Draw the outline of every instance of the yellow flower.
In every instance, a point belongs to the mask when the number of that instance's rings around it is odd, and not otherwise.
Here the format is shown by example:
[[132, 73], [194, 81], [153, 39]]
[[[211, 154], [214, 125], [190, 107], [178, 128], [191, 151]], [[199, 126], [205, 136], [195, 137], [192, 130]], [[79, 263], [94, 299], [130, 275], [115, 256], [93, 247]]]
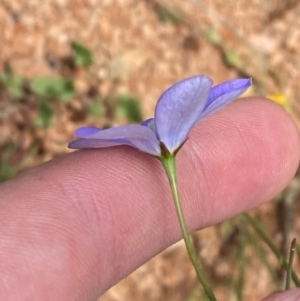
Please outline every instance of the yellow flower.
[[280, 93], [276, 93], [274, 94], [268, 94], [267, 97], [283, 107], [288, 111], [292, 110], [291, 109], [291, 106], [289, 101], [285, 94]]

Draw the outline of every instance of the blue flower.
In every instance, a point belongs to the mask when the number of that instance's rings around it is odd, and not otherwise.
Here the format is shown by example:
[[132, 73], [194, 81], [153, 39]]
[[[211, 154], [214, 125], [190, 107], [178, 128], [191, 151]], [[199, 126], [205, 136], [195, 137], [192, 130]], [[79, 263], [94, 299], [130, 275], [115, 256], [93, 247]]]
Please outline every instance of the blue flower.
[[234, 100], [251, 86], [251, 79], [239, 79], [231, 80], [213, 87], [212, 86], [212, 80], [205, 75], [199, 75], [183, 80], [177, 83], [164, 92], [158, 101], [155, 111], [155, 117], [144, 121], [141, 125], [135, 124], [120, 126], [103, 130], [93, 127], [83, 127], [78, 129], [75, 134], [78, 139], [69, 143], [69, 148], [77, 149], [88, 148], [103, 148], [121, 145], [129, 145], [154, 156], [161, 157], [166, 151], [170, 154], [174, 154], [182, 145], [186, 140], [193, 126], [207, 117], [226, 106]]

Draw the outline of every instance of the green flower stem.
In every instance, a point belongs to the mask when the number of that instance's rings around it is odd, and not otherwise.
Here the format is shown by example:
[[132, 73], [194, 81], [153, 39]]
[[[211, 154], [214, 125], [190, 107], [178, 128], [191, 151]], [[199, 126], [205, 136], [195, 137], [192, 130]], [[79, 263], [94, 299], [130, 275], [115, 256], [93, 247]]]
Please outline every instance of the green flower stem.
[[[258, 222], [249, 215], [245, 213], [241, 215], [253, 228], [262, 239], [269, 247], [275, 255], [277, 258], [282, 268], [283, 267], [288, 273], [289, 271], [289, 264], [280, 251], [272, 241], [266, 234]], [[300, 287], [300, 281], [295, 272], [292, 269], [291, 274], [291, 276], [294, 282], [297, 287]]]
[[196, 251], [193, 245], [188, 231], [183, 212], [179, 196], [177, 187], [176, 174], [176, 170], [175, 155], [168, 155], [170, 156], [160, 158], [160, 159], [168, 177], [172, 192], [177, 214], [183, 236], [184, 241], [190, 258], [197, 274], [198, 278], [202, 285], [206, 294], [210, 301], [217, 301], [217, 300], [207, 279], [204, 274], [204, 272], [199, 261], [197, 257]]
[[291, 285], [291, 276], [293, 268], [293, 264], [295, 252], [296, 239], [295, 237], [292, 241], [290, 249], [289, 260], [288, 264], [288, 268], [286, 280], [286, 284], [285, 288], [286, 290], [290, 289]]

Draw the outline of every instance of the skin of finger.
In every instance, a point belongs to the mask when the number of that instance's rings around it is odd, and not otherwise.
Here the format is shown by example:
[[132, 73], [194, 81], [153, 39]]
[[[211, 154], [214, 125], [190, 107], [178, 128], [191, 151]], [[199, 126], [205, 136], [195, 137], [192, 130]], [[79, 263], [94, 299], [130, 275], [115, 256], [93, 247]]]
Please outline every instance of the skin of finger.
[[[0, 280], [0, 296], [10, 296], [12, 300], [18, 300], [16, 294], [20, 295], [20, 300], [30, 300], [38, 295], [41, 301], [49, 298], [57, 300], [93, 300], [105, 290], [163, 249], [180, 239], [181, 235], [166, 177], [158, 160], [128, 147], [116, 147], [111, 149], [77, 151], [33, 169], [0, 186], [1, 201], [0, 206], [0, 269], [2, 273]], [[178, 177], [180, 193], [189, 229], [194, 230], [216, 223], [259, 205], [270, 199], [285, 187], [296, 171], [299, 160], [299, 142], [297, 130], [287, 115], [275, 104], [267, 100], [250, 98], [238, 101], [199, 124], [191, 133], [190, 138], [178, 154]]]
[[300, 299], [300, 289], [298, 288], [294, 288], [296, 289], [290, 289], [290, 290], [278, 293], [275, 294], [263, 299], [262, 301], [299, 301]]

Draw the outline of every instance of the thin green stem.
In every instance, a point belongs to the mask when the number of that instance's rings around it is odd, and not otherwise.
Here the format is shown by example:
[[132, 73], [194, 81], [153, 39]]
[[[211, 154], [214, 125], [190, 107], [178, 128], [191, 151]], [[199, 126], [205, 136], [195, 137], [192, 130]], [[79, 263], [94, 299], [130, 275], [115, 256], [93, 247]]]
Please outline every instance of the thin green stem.
[[[277, 258], [281, 266], [287, 271], [289, 270], [289, 264], [280, 251], [272, 241], [266, 234], [264, 230], [262, 228], [257, 221], [256, 221], [249, 215], [245, 213], [242, 216], [253, 228], [267, 245], [268, 245]], [[295, 272], [292, 269], [291, 274], [292, 278], [294, 282], [297, 287], [300, 287], [300, 281]]]
[[291, 276], [293, 268], [293, 264], [295, 252], [296, 238], [294, 238], [291, 244], [289, 257], [288, 268], [286, 280], [286, 284], [285, 288], [286, 290], [290, 289], [291, 285]]
[[249, 242], [251, 243], [258, 255], [261, 261], [266, 268], [270, 275], [275, 285], [279, 288], [280, 283], [279, 282], [278, 276], [275, 271], [267, 257], [262, 245], [262, 241], [255, 235], [247, 228], [249, 227], [245, 227], [245, 233]]
[[175, 206], [183, 237], [188, 253], [194, 267], [199, 280], [203, 287], [206, 294], [210, 301], [217, 301], [212, 289], [205, 275], [197, 256], [196, 251], [194, 247], [188, 231], [182, 208], [181, 203], [178, 192], [177, 185], [176, 174], [176, 170], [175, 155], [171, 155], [160, 159], [168, 177], [172, 192]]

